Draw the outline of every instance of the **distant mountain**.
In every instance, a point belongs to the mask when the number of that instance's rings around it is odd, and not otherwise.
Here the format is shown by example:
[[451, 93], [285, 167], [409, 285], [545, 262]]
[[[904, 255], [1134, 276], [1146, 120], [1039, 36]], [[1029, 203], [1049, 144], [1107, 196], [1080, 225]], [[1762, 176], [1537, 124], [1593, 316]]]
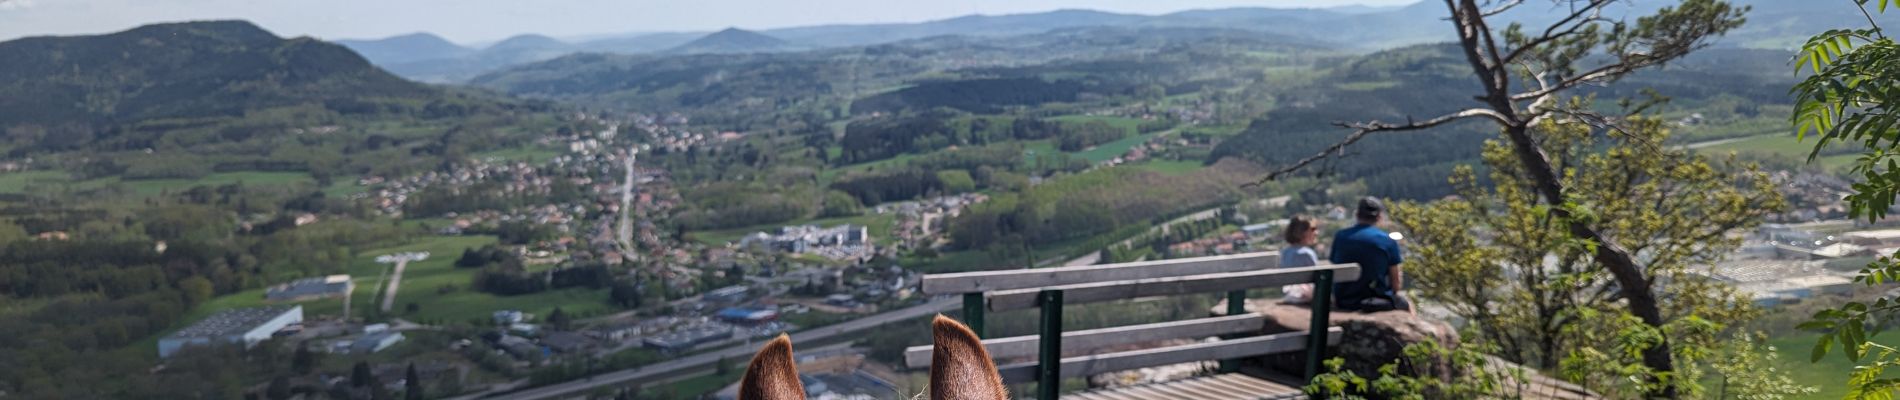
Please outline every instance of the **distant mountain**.
[[567, 43], [551, 37], [535, 34], [524, 34], [508, 38], [482, 49], [486, 53], [510, 53], [559, 51], [572, 49], [573, 45]]
[[511, 37], [481, 49], [456, 56], [395, 62], [376, 62], [390, 71], [411, 79], [429, 82], [458, 82], [478, 74], [510, 66], [550, 59], [580, 51], [581, 47], [542, 35], [527, 34]]
[[947, 35], [986, 36], [1010, 36], [1043, 32], [1056, 29], [1093, 26], [1114, 26], [1135, 23], [1152, 17], [1142, 15], [1122, 14], [1089, 10], [1075, 10], [1071, 9], [1036, 13], [993, 16], [974, 15], [916, 23], [845, 25], [830, 25], [766, 30], [764, 33], [793, 42], [822, 47], [836, 47], [885, 43], [903, 40]]
[[464, 56], [475, 52], [475, 50], [452, 43], [438, 36], [427, 33], [414, 33], [380, 39], [368, 40], [337, 40], [336, 43], [349, 48], [374, 63], [380, 65], [396, 64], [423, 60], [440, 59]]
[[[1441, 2], [1426, 1], [1395, 7], [1276, 8], [1239, 8], [1190, 10], [1160, 15], [1123, 14], [1088, 10], [1066, 10], [1010, 15], [975, 15], [915, 23], [829, 25], [773, 29], [754, 32], [733, 29], [709, 34], [687, 33], [653, 33], [594, 40], [566, 46], [552, 46], [553, 39], [537, 40], [546, 45], [538, 57], [465, 57], [395, 64], [372, 56], [373, 61], [408, 78], [432, 81], [457, 81], [517, 64], [520, 59], [541, 60], [578, 51], [679, 54], [765, 52], [862, 46], [944, 36], [983, 38], [1009, 37], [1088, 27], [1154, 28], [1208, 28], [1231, 29], [1293, 37], [1362, 52], [1453, 40], [1452, 30], [1443, 17], [1447, 12]], [[1747, 23], [1716, 42], [1717, 46], [1780, 49], [1790, 49], [1821, 29], [1860, 17], [1851, 7], [1808, 7], [1781, 0], [1736, 0], [1738, 4], [1755, 7]], [[1553, 4], [1528, 1], [1499, 17], [1533, 26], [1550, 23], [1562, 13]], [[1667, 0], [1635, 0], [1621, 3], [1607, 18], [1629, 17], [1675, 3]], [[1900, 13], [1876, 15], [1884, 23], [1900, 24]]]
[[651, 33], [614, 37], [600, 38], [584, 41], [578, 44], [584, 51], [618, 53], [646, 53], [657, 52], [680, 46], [704, 36], [704, 33], [692, 32], [686, 32], [670, 33]]
[[796, 48], [790, 42], [774, 37], [759, 33], [736, 28], [730, 28], [710, 34], [665, 51], [674, 54], [716, 54], [773, 52], [790, 50]]
[[66, 127], [81, 130], [149, 120], [240, 116], [254, 110], [308, 104], [354, 110], [359, 107], [380, 108], [378, 101], [411, 102], [440, 95], [440, 90], [401, 79], [377, 68], [348, 48], [310, 38], [283, 39], [246, 21], [207, 21], [150, 25], [105, 35], [60, 37], [30, 37], [0, 43], [0, 131], [23, 126]]

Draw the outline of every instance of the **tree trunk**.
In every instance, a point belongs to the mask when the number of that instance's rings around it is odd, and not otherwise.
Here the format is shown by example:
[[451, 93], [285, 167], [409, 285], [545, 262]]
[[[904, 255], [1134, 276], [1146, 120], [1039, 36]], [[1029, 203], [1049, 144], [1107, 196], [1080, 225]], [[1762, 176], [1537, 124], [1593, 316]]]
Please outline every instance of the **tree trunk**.
[[[1596, 244], [1596, 260], [1614, 276], [1620, 292], [1628, 304], [1630, 312], [1646, 324], [1660, 330], [1665, 322], [1650, 284], [1630, 254], [1619, 245], [1607, 239], [1583, 222], [1570, 220], [1570, 211], [1561, 206], [1566, 202], [1558, 175], [1541, 149], [1537, 148], [1525, 125], [1505, 126], [1506, 133], [1520, 162], [1537, 185], [1538, 191], [1552, 207], [1552, 213], [1566, 220], [1571, 235]], [[1673, 373], [1673, 362], [1668, 341], [1665, 337], [1662, 342], [1643, 351], [1643, 364], [1657, 374]], [[1662, 384], [1662, 388], [1651, 396], [1674, 398], [1678, 396], [1674, 383]]]
[[[1492, 37], [1482, 9], [1475, 0], [1445, 0], [1458, 31], [1459, 43], [1485, 91], [1478, 99], [1503, 116], [1500, 124], [1522, 166], [1536, 185], [1539, 193], [1552, 208], [1553, 215], [1565, 219], [1570, 235], [1596, 244], [1595, 255], [1597, 262], [1613, 275], [1631, 313], [1648, 325], [1660, 330], [1664, 322], [1656, 299], [1642, 270], [1627, 251], [1583, 222], [1570, 220], [1570, 211], [1562, 207], [1566, 202], [1560, 177], [1547, 156], [1536, 144], [1528, 131], [1533, 119], [1521, 117], [1509, 88], [1510, 76], [1506, 65], [1494, 65], [1492, 61], [1497, 59], [1498, 48]], [[1673, 363], [1667, 338], [1660, 343], [1643, 351], [1643, 364], [1657, 374], [1673, 373]], [[1665, 383], [1648, 397], [1676, 398], [1677, 392], [1674, 383]]]

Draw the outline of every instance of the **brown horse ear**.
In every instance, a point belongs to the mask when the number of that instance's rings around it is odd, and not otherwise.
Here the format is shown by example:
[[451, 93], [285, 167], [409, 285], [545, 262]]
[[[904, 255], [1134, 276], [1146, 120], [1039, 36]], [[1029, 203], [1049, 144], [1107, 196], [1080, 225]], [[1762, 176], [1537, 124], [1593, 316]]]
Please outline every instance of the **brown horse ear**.
[[792, 344], [788, 336], [782, 335], [765, 344], [750, 362], [740, 384], [737, 400], [805, 400], [804, 387], [799, 377], [793, 356]]
[[976, 334], [964, 325], [952, 319], [939, 315], [933, 320], [933, 335], [934, 343], [929, 385], [931, 398], [937, 400], [1008, 400], [1008, 391], [1002, 382], [992, 359]]

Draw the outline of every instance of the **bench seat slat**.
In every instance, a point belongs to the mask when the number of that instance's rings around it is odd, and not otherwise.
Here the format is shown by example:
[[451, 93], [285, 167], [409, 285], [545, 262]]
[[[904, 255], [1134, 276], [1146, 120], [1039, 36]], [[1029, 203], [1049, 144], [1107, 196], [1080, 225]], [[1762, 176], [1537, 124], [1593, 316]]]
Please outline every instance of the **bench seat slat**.
[[[1305, 348], [1307, 332], [1289, 332], [1285, 333], [1203, 343], [1084, 356], [1062, 358], [1061, 367], [1061, 377], [1077, 377], [1133, 369], [1198, 361], [1230, 359], [1298, 351]], [[998, 367], [1005, 384], [1036, 381], [1037, 363], [1029, 362]], [[1332, 327], [1327, 330], [1329, 344], [1336, 344], [1342, 331], [1337, 327]]]
[[[1227, 316], [1066, 332], [1062, 336], [1062, 346], [1065, 351], [1080, 351], [1120, 345], [1186, 338], [1195, 339], [1221, 335], [1256, 332], [1264, 325], [1264, 317], [1250, 314]], [[993, 358], [1006, 359], [1029, 357], [1037, 354], [1040, 338], [1037, 334], [1011, 337], [987, 339], [982, 342]], [[921, 368], [929, 366], [933, 348], [927, 345], [907, 348], [905, 355], [906, 366], [910, 368]]]
[[1317, 271], [1334, 270], [1334, 282], [1346, 282], [1358, 279], [1359, 269], [1356, 264], [1332, 264], [1320, 266], [1220, 273], [1080, 284], [1007, 290], [987, 294], [988, 310], [993, 311], [1005, 311], [1037, 308], [1037, 293], [1043, 290], [1064, 290], [1064, 306], [1078, 304], [1147, 297], [1220, 292], [1282, 286], [1292, 284], [1312, 282]]

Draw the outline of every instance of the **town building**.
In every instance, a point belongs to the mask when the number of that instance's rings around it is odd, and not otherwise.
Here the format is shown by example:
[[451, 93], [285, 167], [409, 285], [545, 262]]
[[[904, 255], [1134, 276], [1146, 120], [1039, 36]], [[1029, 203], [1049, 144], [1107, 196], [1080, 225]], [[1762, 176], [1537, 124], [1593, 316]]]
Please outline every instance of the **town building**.
[[1869, 248], [1884, 248], [1900, 246], [1900, 229], [1891, 229], [1887, 230], [1879, 230], [1852, 232], [1844, 234], [1844, 241], [1857, 245]]
[[736, 307], [723, 309], [716, 313], [716, 317], [722, 320], [729, 322], [748, 325], [753, 325], [760, 324], [776, 320], [778, 316], [777, 310], [768, 308]]
[[688, 350], [700, 344], [731, 338], [733, 331], [732, 327], [722, 324], [710, 324], [703, 326], [684, 330], [670, 334], [644, 338], [643, 343], [646, 347], [666, 351], [681, 351]]
[[303, 320], [303, 308], [299, 305], [288, 305], [225, 310], [160, 339], [157, 346], [160, 357], [168, 357], [187, 346], [222, 344], [240, 344], [248, 348], [271, 337], [277, 332], [293, 325], [300, 325]]
[[1830, 273], [1817, 261], [1773, 260], [1737, 260], [1719, 263], [1713, 269], [1713, 278], [1731, 284], [1739, 291], [1749, 294], [1757, 306], [1770, 307], [1797, 302], [1825, 294], [1848, 294], [1852, 289], [1852, 279]]
[[591, 338], [579, 333], [563, 331], [551, 331], [540, 337], [540, 343], [545, 347], [555, 352], [566, 354], [577, 354], [592, 348], [595, 342]]
[[828, 258], [840, 260], [855, 259], [867, 261], [874, 251], [867, 227], [861, 225], [845, 224], [827, 228], [823, 228], [813, 225], [788, 226], [780, 228], [780, 232], [776, 234], [757, 232], [742, 239], [738, 244], [742, 247], [763, 248], [801, 254], [814, 254]]
[[353, 284], [349, 275], [338, 275], [300, 279], [267, 288], [265, 296], [267, 300], [279, 302], [289, 302], [328, 298], [337, 298], [348, 297], [353, 290]]
[[737, 303], [745, 300], [749, 292], [749, 288], [745, 286], [730, 286], [709, 291], [702, 296], [702, 300], [709, 302], [724, 303]]
[[406, 339], [401, 332], [382, 330], [371, 333], [367, 333], [358, 338], [351, 346], [352, 351], [359, 354], [367, 354], [379, 352], [388, 348]]
[[522, 322], [524, 320], [524, 316], [522, 312], [518, 310], [501, 310], [492, 313], [492, 320], [498, 325], [506, 326]]
[[1793, 260], [1825, 260], [1868, 255], [1872, 253], [1865, 247], [1849, 243], [1832, 243], [1813, 247], [1809, 247], [1798, 244], [1776, 244], [1776, 253], [1778, 257]]

